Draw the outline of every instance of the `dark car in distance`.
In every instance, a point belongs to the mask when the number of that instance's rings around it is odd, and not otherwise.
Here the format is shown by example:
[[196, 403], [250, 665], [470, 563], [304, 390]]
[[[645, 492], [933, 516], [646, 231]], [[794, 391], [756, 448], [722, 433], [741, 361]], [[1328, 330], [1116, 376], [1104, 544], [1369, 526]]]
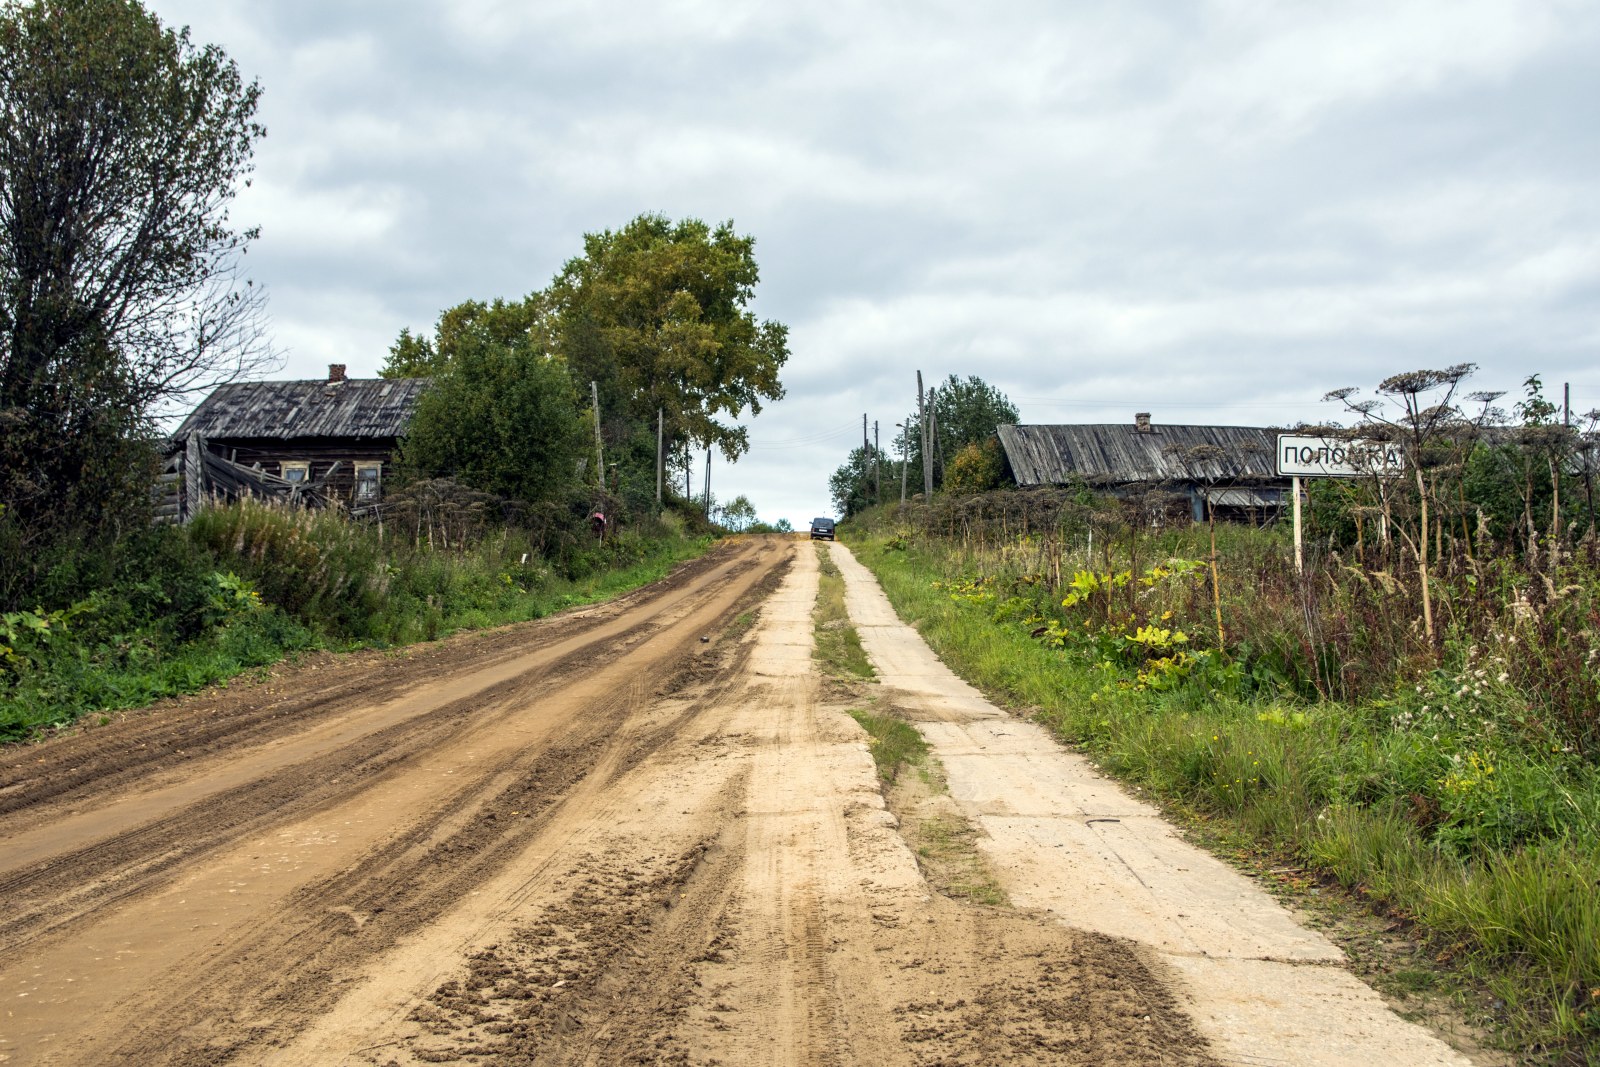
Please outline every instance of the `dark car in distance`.
[[835, 540], [835, 521], [831, 518], [820, 517], [812, 519], [810, 534], [812, 540], [822, 539]]

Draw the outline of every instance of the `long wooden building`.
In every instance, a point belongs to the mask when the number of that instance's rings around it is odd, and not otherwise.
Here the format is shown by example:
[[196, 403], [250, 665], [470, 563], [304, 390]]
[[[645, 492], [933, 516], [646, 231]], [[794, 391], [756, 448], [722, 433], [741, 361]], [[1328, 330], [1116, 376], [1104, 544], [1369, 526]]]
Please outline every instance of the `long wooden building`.
[[1119, 494], [1156, 488], [1187, 497], [1196, 521], [1204, 520], [1207, 503], [1221, 516], [1259, 521], [1272, 515], [1288, 500], [1288, 482], [1275, 473], [1275, 431], [1256, 427], [1153, 424], [1148, 413], [1138, 413], [1130, 424], [1001, 425], [996, 429], [1011, 475], [1020, 487], [1082, 483], [1094, 489]]

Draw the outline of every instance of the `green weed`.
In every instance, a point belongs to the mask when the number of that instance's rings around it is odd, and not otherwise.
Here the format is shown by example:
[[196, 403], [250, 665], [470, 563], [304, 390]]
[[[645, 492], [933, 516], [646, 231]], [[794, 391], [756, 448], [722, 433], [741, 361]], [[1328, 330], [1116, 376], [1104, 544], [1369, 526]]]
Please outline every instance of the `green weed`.
[[853, 710], [849, 713], [869, 734], [869, 748], [880, 778], [884, 783], [894, 783], [906, 767], [925, 767], [929, 752], [928, 744], [911, 724], [894, 715], [878, 714], [863, 710]]

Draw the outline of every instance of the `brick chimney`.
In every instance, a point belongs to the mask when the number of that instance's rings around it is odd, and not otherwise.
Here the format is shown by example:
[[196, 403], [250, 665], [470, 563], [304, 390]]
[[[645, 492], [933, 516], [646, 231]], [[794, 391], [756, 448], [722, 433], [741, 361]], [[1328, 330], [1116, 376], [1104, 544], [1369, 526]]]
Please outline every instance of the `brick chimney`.
[[1149, 412], [1139, 412], [1135, 414], [1135, 428], [1136, 432], [1145, 433], [1152, 433], [1151, 416]]
[[328, 382], [332, 383], [337, 382], [343, 382], [346, 378], [346, 364], [330, 364], [328, 374]]

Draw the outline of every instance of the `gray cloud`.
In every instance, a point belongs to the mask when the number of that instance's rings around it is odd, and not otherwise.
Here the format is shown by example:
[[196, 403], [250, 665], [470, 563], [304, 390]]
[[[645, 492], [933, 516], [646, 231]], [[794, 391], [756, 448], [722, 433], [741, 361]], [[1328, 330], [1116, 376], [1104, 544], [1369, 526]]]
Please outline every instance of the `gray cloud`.
[[259, 170], [234, 215], [264, 230], [249, 263], [272, 294], [272, 321], [290, 375], [315, 375], [327, 361], [372, 374], [400, 327], [427, 328], [441, 309], [469, 297], [517, 296], [544, 285], [589, 231], [618, 226], [644, 210], [734, 222], [756, 236], [763, 277], [757, 311], [793, 327], [787, 398], [753, 421], [749, 456], [712, 472], [718, 497], [749, 494], [763, 516], [800, 522], [827, 509], [826, 477], [858, 439], [862, 410], [889, 428], [914, 405], [914, 375], [978, 374], [1008, 392], [1029, 421], [1111, 421], [1148, 409], [1169, 421], [1261, 423], [1328, 416], [1321, 393], [1411, 368], [1476, 360], [1482, 386], [1515, 389], [1529, 373], [1571, 383], [1579, 410], [1600, 406], [1600, 208], [1592, 191], [1600, 150], [1590, 102], [1600, 97], [1600, 10], [1581, 0], [1359, 0], [1349, 3], [1021, 3], [983, 11], [969, 4], [522, 3], [500, 0], [415, 4], [154, 0], [157, 13], [226, 48], [265, 88]]

